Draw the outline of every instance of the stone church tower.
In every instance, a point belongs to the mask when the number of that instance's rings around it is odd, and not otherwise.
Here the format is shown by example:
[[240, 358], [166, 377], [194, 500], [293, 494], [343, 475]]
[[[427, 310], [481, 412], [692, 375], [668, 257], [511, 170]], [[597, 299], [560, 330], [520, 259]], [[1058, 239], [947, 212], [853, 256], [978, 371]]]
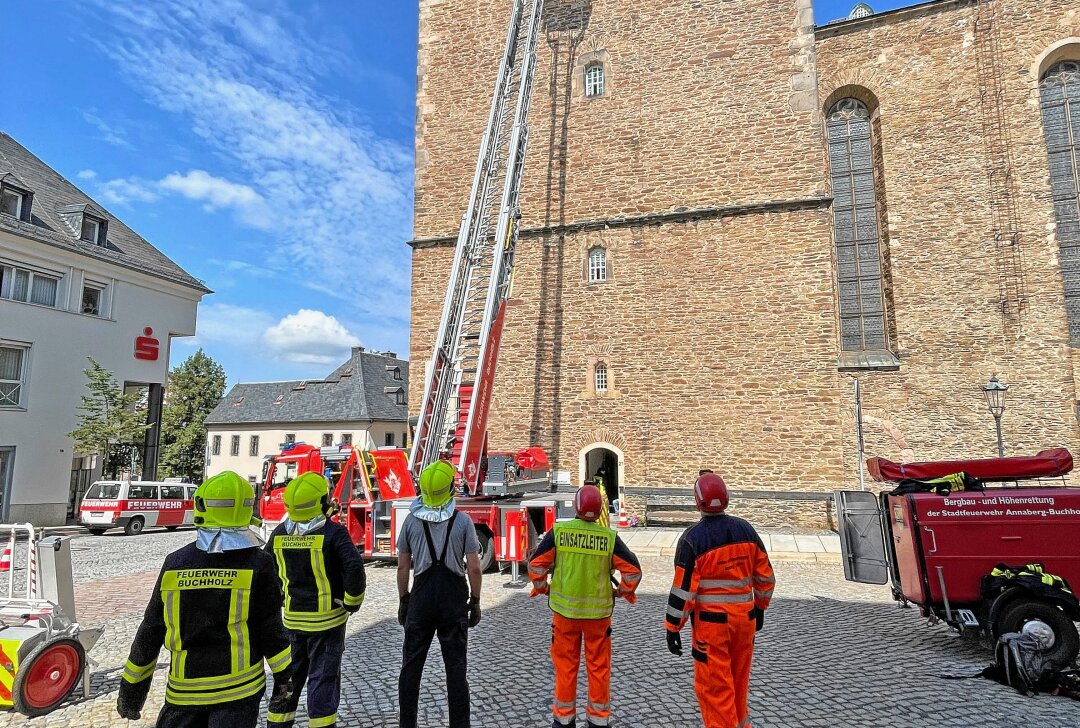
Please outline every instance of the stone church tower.
[[[1080, 0], [945, 0], [815, 27], [810, 0], [548, 0], [530, 121], [531, 133], [522, 200], [522, 231], [489, 431], [494, 449], [541, 445], [576, 484], [603, 468], [637, 507], [646, 493], [686, 493], [700, 467], [714, 468], [735, 488], [761, 494], [746, 501], [780, 520], [821, 518], [822, 503], [796, 506], [769, 491], [820, 492], [851, 485], [858, 478], [852, 380], [861, 378], [867, 453], [898, 459], [993, 455], [994, 429], [978, 389], [993, 373], [1012, 387], [1004, 425], [1010, 453], [1079, 443], [1073, 358], [1066, 309], [1072, 248], [1058, 238], [1070, 203], [1065, 181], [1052, 188], [1039, 86], [1052, 66], [1080, 56]], [[420, 0], [411, 358], [413, 382], [423, 380], [508, 19], [509, 0]]]

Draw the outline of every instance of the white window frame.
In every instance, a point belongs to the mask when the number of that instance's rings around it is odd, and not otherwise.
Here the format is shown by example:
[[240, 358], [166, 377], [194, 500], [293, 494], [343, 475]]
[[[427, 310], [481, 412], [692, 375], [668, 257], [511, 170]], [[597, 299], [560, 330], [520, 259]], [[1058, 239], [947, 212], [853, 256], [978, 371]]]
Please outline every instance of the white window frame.
[[[79, 312], [84, 315], [94, 316], [102, 318], [106, 317], [105, 304], [106, 299], [105, 294], [106, 285], [95, 283], [88, 280], [84, 280], [83, 287], [79, 300]], [[97, 311], [92, 313], [85, 311], [83, 307], [83, 298], [87, 289], [93, 290], [98, 293]]]
[[601, 247], [595, 247], [590, 250], [588, 254], [588, 281], [591, 283], [598, 283], [607, 281], [607, 261], [606, 250]]
[[23, 210], [26, 203], [27, 193], [19, 189], [8, 186], [2, 186], [0, 189], [0, 199], [5, 193], [10, 193], [18, 197], [18, 202], [14, 216], [7, 213], [2, 213], [20, 220], [22, 219]]
[[249, 439], [249, 457], [255, 457], [259, 455], [260, 441], [259, 435], [251, 435]]
[[[80, 228], [80, 239], [84, 241], [99, 245], [101, 244], [100, 238], [102, 229], [104, 225], [104, 222], [93, 216], [84, 213]], [[88, 224], [93, 224], [93, 238], [87, 238], [82, 234]]]
[[0, 380], [1, 384], [16, 384], [14, 391], [15, 399], [14, 403], [8, 402], [6, 397], [0, 399], [0, 410], [19, 410], [26, 409], [26, 392], [27, 388], [31, 346], [26, 344], [0, 340], [0, 347], [5, 348], [19, 350], [21, 354], [18, 378], [14, 380], [6, 379]]
[[596, 392], [601, 393], [608, 391], [608, 368], [605, 362], [598, 362], [594, 368], [594, 387]]
[[241, 435], [232, 435], [230, 442], [230, 456], [235, 457], [239, 457], [240, 453], [241, 441]]
[[222, 436], [216, 434], [211, 437], [211, 456], [220, 456], [221, 452], [221, 446]]
[[350, 446], [352, 445], [353, 437], [353, 433], [342, 433], [341, 438], [341, 444], [345, 445]]
[[[0, 268], [3, 268], [2, 283], [0, 287], [0, 298], [50, 308], [56, 308], [60, 295], [61, 284], [63, 280], [63, 275], [40, 271], [26, 266], [0, 263]], [[45, 278], [55, 281], [56, 286], [53, 303], [49, 304], [38, 303], [31, 301], [35, 278]], [[15, 276], [20, 272], [27, 274], [28, 278], [25, 300], [13, 297], [13, 288]]]
[[585, 96], [589, 98], [603, 97], [605, 90], [605, 72], [604, 63], [596, 62], [585, 65], [584, 74]]

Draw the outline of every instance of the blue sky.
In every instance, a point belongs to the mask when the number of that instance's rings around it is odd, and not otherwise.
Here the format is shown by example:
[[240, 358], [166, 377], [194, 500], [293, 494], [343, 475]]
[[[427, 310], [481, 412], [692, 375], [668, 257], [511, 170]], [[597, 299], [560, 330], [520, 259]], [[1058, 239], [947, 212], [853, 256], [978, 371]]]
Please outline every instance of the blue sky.
[[[415, 0], [56, 0], [19, 3], [0, 28], [0, 40], [23, 92], [0, 105], [0, 127], [78, 185], [216, 292], [201, 304], [196, 338], [176, 340], [174, 364], [201, 346], [225, 366], [230, 382], [322, 376], [332, 370], [353, 344], [407, 353], [411, 220], [417, 6]], [[855, 0], [820, 0], [814, 4], [818, 23], [847, 15]], [[912, 3], [870, 2], [876, 11]]]

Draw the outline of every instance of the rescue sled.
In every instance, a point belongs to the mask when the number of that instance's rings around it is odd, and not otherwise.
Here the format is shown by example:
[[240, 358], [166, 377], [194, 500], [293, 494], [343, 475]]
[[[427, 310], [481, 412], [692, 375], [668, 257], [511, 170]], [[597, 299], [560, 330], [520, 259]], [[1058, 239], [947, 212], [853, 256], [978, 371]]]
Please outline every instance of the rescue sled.
[[[1072, 588], [1080, 588], [1080, 489], [1066, 487], [1062, 477], [1072, 470], [1073, 460], [1068, 450], [1062, 448], [1040, 452], [1036, 456], [896, 464], [882, 458], [869, 459], [868, 468], [874, 480], [895, 485], [904, 480], [903, 492], [836, 491], [835, 496], [846, 580], [874, 584], [891, 584], [893, 598], [905, 605], [914, 604], [932, 621], [940, 620], [961, 631], [974, 631], [993, 637], [1020, 630], [1027, 622], [1040, 621], [1052, 628], [1055, 635], [1054, 659], [1071, 665], [1080, 650], [1080, 639], [1074, 621], [1080, 621], [1076, 598], [1068, 593], [1014, 586], [993, 592], [984, 590], [983, 580], [999, 565], [1041, 564], [1047, 573], [1062, 577]], [[977, 481], [955, 479], [958, 489], [945, 495], [920, 489], [920, 482], [958, 474], [973, 476]]]
[[21, 569], [8, 566], [6, 596], [0, 596], [0, 708], [11, 708], [30, 717], [45, 715], [61, 704], [82, 680], [84, 697], [89, 697], [89, 667], [86, 652], [94, 646], [105, 628], [85, 629], [76, 621], [69, 537], [52, 536], [44, 538], [29, 524], [0, 524], [0, 537], [6, 544], [5, 554], [10, 557], [25, 543], [25, 559]]

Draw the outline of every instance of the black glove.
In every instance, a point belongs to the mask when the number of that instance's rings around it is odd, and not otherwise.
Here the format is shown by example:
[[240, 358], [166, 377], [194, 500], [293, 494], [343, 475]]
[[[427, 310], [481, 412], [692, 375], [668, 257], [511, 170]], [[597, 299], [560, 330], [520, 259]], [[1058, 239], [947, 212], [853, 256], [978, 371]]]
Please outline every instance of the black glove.
[[764, 610], [758, 609], [755, 616], [756, 622], [756, 631], [759, 632], [762, 630], [764, 623]]
[[119, 692], [117, 702], [117, 712], [121, 718], [128, 720], [138, 720], [141, 716], [141, 710], [143, 702], [139, 700], [128, 691], [121, 689]]
[[287, 670], [274, 676], [274, 683], [272, 693], [268, 703], [268, 712], [273, 713], [285, 713], [289, 712], [289, 703], [293, 693], [293, 688], [290, 676], [282, 674], [289, 671]]
[[408, 592], [399, 597], [398, 620], [399, 625], [403, 626], [405, 625], [408, 609], [409, 600], [410, 596]]
[[682, 651], [681, 636], [679, 632], [666, 630], [667, 643], [669, 652], [674, 655], [678, 656], [682, 656]]
[[469, 620], [468, 624], [469, 628], [475, 628], [481, 621], [480, 596], [471, 596], [469, 603]]

